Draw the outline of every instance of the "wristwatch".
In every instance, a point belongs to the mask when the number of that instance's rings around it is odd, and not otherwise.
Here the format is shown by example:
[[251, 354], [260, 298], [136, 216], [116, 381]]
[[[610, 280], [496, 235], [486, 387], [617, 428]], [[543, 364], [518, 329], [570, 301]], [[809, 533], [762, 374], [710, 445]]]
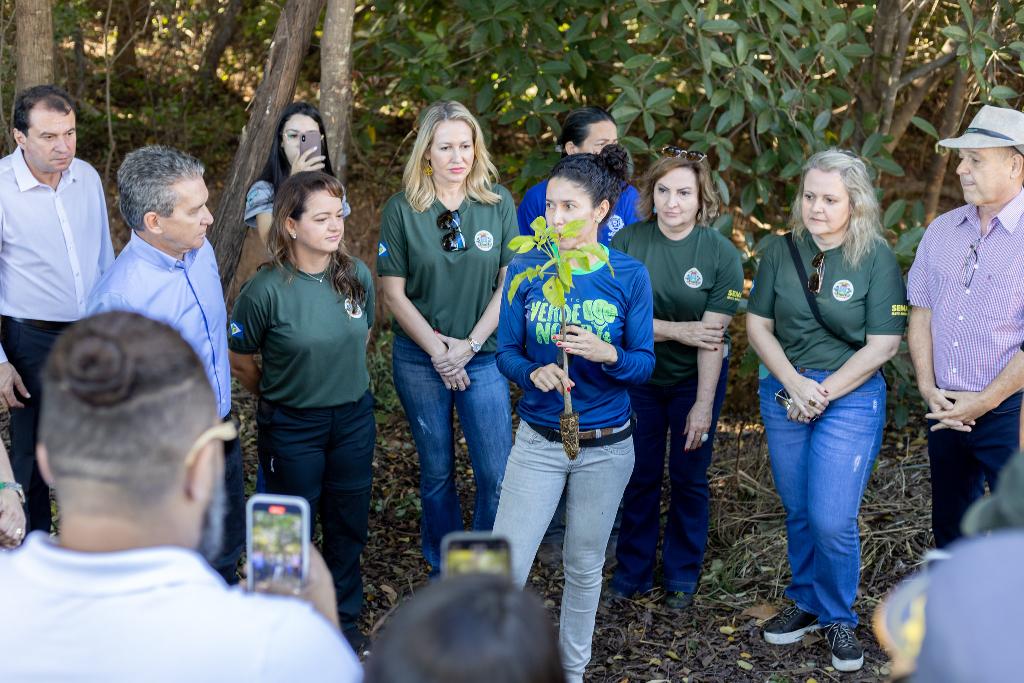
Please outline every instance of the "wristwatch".
[[474, 354], [479, 353], [482, 348], [482, 344], [478, 342], [472, 337], [468, 337], [467, 341], [468, 341], [471, 349]]
[[23, 487], [19, 484], [15, 482], [0, 482], [0, 491], [6, 489], [10, 489], [15, 491], [22, 505], [25, 505], [25, 497]]

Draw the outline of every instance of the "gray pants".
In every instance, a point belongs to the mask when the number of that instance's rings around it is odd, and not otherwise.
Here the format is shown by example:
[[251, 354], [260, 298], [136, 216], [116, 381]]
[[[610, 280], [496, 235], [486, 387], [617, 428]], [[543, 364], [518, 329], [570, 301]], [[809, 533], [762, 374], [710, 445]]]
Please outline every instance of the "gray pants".
[[596, 613], [600, 598], [605, 551], [617, 509], [633, 468], [634, 456], [632, 437], [608, 446], [584, 447], [575, 461], [569, 461], [560, 443], [547, 441], [525, 422], [521, 422], [509, 458], [501, 490], [494, 532], [509, 539], [514, 581], [521, 586], [525, 585], [540, 543], [558, 504], [562, 491], [566, 489], [566, 530], [563, 553], [565, 581], [560, 612], [560, 647], [568, 683], [582, 683], [584, 670], [590, 659]]

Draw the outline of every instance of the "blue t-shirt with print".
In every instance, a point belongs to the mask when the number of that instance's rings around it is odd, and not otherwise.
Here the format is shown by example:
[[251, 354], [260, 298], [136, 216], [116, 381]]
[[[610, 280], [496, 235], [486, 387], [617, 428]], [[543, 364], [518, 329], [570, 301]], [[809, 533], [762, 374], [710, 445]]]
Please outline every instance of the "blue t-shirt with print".
[[[619, 426], [628, 421], [631, 411], [627, 388], [648, 382], [654, 368], [653, 299], [650, 278], [642, 263], [617, 250], [608, 249], [613, 274], [604, 264], [587, 273], [573, 273], [573, 288], [567, 297], [570, 322], [585, 328], [616, 347], [618, 358], [614, 364], [595, 363], [579, 356], [570, 356], [569, 376], [576, 384], [572, 392], [573, 407], [580, 415], [582, 430]], [[536, 250], [514, 257], [508, 268], [502, 295], [496, 359], [499, 370], [523, 389], [523, 396], [517, 407], [520, 417], [529, 423], [557, 429], [564, 401], [557, 391], [541, 392], [528, 377], [535, 369], [557, 361], [558, 349], [550, 335], [558, 333], [561, 325], [562, 311], [549, 305], [542, 292], [543, 280], [523, 281], [512, 301], [508, 302], [508, 285], [517, 274], [530, 267], [542, 265], [548, 258]]]
[[[635, 211], [635, 205], [639, 198], [639, 192], [633, 186], [626, 184], [611, 214], [605, 222], [599, 229], [598, 240], [603, 245], [608, 246], [612, 238], [619, 230], [640, 220]], [[517, 218], [520, 235], [533, 235], [530, 225], [538, 216], [545, 216], [546, 187], [549, 181], [545, 180], [528, 189], [517, 209]]]

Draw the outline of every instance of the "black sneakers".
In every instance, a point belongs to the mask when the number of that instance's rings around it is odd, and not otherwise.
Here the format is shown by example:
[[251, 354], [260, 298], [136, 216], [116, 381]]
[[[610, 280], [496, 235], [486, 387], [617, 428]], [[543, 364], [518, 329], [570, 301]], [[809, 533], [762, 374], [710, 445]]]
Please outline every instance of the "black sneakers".
[[832, 655], [832, 665], [837, 671], [848, 672], [858, 671], [864, 664], [863, 650], [856, 638], [852, 627], [838, 622], [825, 626], [825, 636], [829, 644]]
[[763, 627], [763, 637], [769, 643], [775, 645], [784, 645], [798, 642], [807, 633], [821, 628], [816, 616], [793, 605], [771, 619]]

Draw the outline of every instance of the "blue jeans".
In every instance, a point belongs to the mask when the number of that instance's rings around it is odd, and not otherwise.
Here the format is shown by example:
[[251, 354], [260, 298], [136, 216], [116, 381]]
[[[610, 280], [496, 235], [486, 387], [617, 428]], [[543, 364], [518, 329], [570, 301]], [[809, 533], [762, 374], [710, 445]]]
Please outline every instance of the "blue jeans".
[[669, 470], [671, 493], [662, 551], [665, 590], [692, 593], [696, 590], [708, 538], [709, 496], [707, 473], [712, 457], [714, 437], [727, 383], [728, 359], [724, 359], [714, 397], [709, 439], [696, 450], [684, 451], [686, 418], [696, 399], [698, 380], [696, 376], [672, 386], [657, 386], [648, 384], [630, 389], [631, 404], [637, 418], [633, 437], [636, 462], [623, 498], [622, 521], [616, 550], [617, 565], [612, 581], [613, 588], [627, 595], [652, 589], [658, 542], [661, 492], [665, 461], [666, 437], [669, 437]]
[[[793, 579], [785, 593], [800, 609], [816, 615], [823, 624], [842, 623], [855, 627], [858, 617], [852, 608], [859, 583], [860, 548], [857, 515], [862, 497], [880, 447], [885, 417], [886, 388], [881, 374], [877, 373], [852, 392], [832, 402], [818, 420], [805, 424], [786, 420], [786, 409], [776, 403], [775, 394], [783, 385], [770, 374], [759, 382], [760, 409], [765, 426], [774, 481], [786, 512], [788, 552]], [[801, 374], [821, 383], [831, 371], [801, 370]]]
[[600, 598], [605, 552], [617, 507], [633, 467], [633, 445], [631, 437], [610, 445], [583, 448], [575, 460], [568, 460], [561, 443], [548, 441], [522, 420], [519, 425], [503, 485], [494, 532], [509, 539], [512, 565], [512, 578], [519, 587], [525, 586], [540, 543], [564, 489], [566, 493], [567, 519], [563, 555], [565, 579], [559, 622], [561, 655], [567, 683], [582, 683], [585, 667], [590, 662], [596, 614]]
[[393, 344], [393, 374], [396, 390], [407, 416], [420, 461], [421, 528], [423, 553], [434, 577], [440, 570], [440, 545], [444, 534], [464, 529], [459, 498], [455, 482], [453, 408], [457, 410], [460, 424], [466, 440], [476, 483], [476, 495], [472, 526], [473, 530], [490, 530], [494, 523], [501, 483], [512, 442], [510, 391], [507, 381], [498, 371], [493, 353], [479, 353], [464, 367], [470, 379], [469, 389], [460, 392], [447, 389], [434, 369], [429, 356], [415, 342], [396, 333]]
[[962, 432], [946, 429], [928, 433], [928, 449], [931, 473], [932, 493], [932, 523], [936, 546], [941, 549], [961, 537], [960, 524], [964, 513], [973, 502], [984, 495], [984, 487], [986, 480], [990, 490], [995, 490], [999, 473], [1018, 448], [1021, 394], [1016, 392], [991, 411], [979, 417], [971, 432]]

